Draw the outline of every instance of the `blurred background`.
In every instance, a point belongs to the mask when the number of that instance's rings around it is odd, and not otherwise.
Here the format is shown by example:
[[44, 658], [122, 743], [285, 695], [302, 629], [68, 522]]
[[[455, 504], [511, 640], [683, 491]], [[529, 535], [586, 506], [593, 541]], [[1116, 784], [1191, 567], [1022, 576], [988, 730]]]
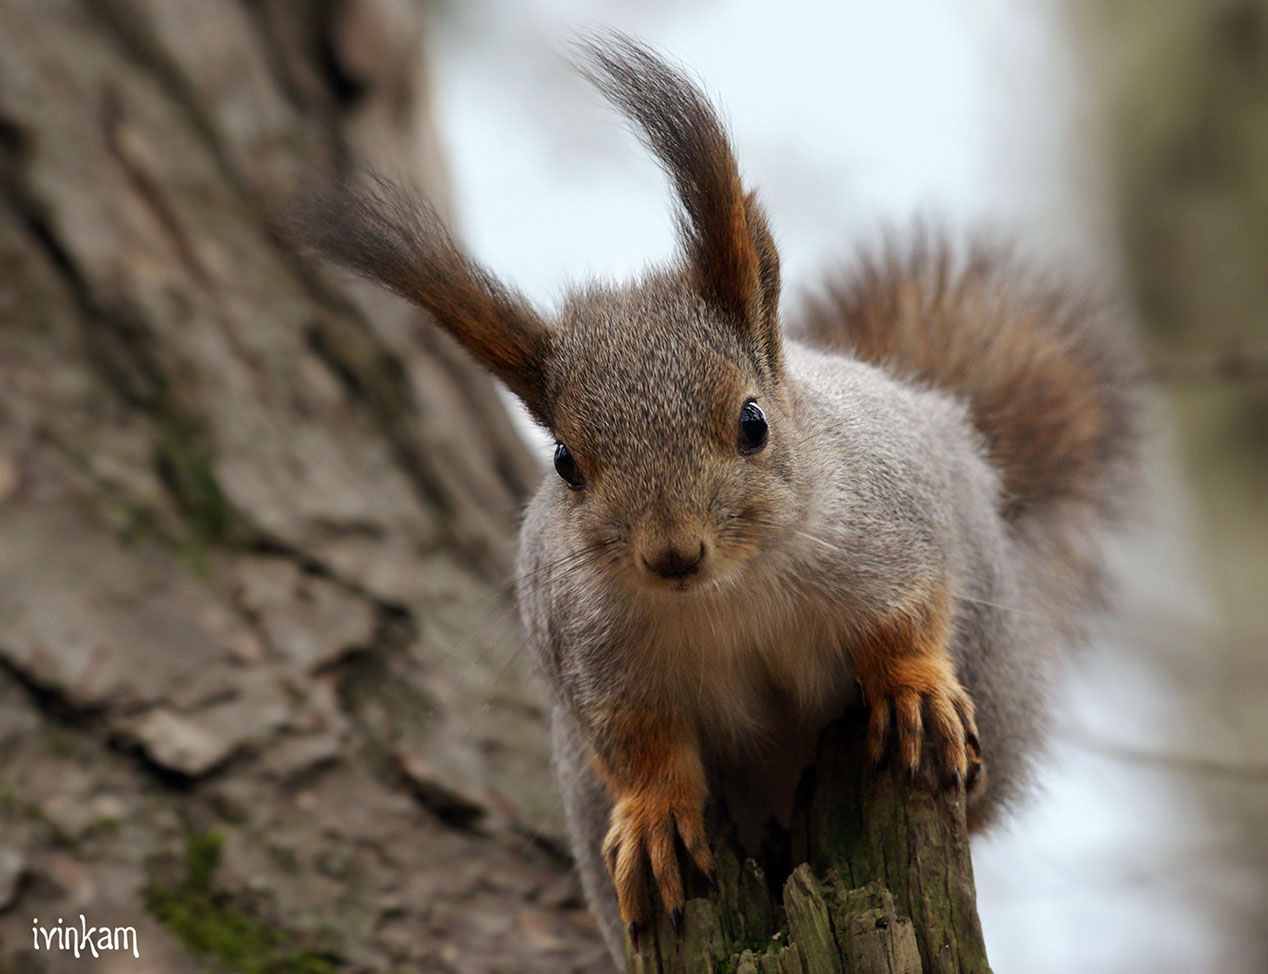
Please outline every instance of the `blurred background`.
[[[294, 257], [268, 213], [312, 167], [348, 171], [359, 159], [424, 185], [477, 256], [547, 309], [568, 281], [629, 275], [673, 250], [668, 189], [635, 140], [564, 63], [569, 32], [603, 24], [630, 30], [691, 66], [726, 110], [746, 177], [764, 197], [784, 262], [786, 308], [858, 248], [924, 220], [961, 237], [983, 232], [1012, 240], [1033, 263], [1102, 282], [1128, 302], [1149, 363], [1147, 473], [1130, 530], [1116, 547], [1117, 608], [1070, 670], [1039, 792], [1015, 820], [974, 846], [980, 908], [994, 970], [1032, 974], [1268, 971], [1268, 264], [1268, 3], [1263, 0], [898, 0], [889, 4], [536, 0], [244, 0], [216, 5], [152, 0], [0, 0], [0, 36], [16, 40], [0, 61], [0, 694], [0, 971], [602, 971], [610, 968], [569, 868], [545, 754], [540, 698], [525, 665], [508, 588], [515, 521], [549, 446], [457, 351], [392, 299]], [[78, 917], [137, 927], [142, 960], [30, 950], [31, 929]]]

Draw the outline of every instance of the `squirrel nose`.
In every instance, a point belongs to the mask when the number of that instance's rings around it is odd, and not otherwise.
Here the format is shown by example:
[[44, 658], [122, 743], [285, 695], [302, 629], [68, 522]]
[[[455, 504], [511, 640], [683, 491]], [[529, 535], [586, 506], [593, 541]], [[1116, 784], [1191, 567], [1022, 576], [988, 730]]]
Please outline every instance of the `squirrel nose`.
[[644, 559], [644, 563], [649, 570], [665, 579], [680, 579], [694, 574], [698, 571], [705, 556], [705, 542], [701, 541], [698, 552], [691, 554], [685, 554], [672, 547], [665, 548], [653, 560]]

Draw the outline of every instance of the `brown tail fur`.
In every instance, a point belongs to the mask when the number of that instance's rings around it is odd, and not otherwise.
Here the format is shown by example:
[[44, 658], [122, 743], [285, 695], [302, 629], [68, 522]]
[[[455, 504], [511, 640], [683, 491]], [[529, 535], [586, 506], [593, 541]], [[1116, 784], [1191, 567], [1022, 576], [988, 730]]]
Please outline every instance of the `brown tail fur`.
[[1089, 507], [1095, 516], [1115, 513], [1135, 440], [1132, 389], [1136, 370], [1123, 326], [1089, 297], [1032, 279], [982, 246], [958, 262], [947, 246], [924, 241], [902, 257], [892, 248], [878, 259], [864, 260], [855, 274], [848, 275], [808, 303], [800, 323], [811, 344], [843, 350], [891, 372], [956, 394], [966, 402], [976, 427], [985, 435], [992, 461], [1003, 477], [1005, 518], [1014, 521], [1062, 501]]

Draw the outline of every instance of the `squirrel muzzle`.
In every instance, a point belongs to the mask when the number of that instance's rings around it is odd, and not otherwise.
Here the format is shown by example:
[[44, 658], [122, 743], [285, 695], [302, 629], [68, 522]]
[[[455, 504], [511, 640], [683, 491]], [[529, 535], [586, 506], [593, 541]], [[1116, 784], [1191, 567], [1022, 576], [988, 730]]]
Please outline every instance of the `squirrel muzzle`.
[[688, 522], [657, 527], [647, 526], [631, 532], [631, 549], [640, 572], [657, 588], [668, 587], [684, 592], [710, 576], [712, 546], [706, 536], [702, 525]]

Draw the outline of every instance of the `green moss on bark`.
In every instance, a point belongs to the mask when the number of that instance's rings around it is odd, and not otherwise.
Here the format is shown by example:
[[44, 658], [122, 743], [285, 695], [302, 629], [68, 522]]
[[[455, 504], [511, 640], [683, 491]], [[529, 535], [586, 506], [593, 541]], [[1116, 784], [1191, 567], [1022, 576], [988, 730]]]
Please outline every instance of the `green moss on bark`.
[[207, 962], [213, 970], [241, 974], [333, 974], [338, 968], [334, 956], [316, 949], [244, 910], [237, 908], [215, 888], [215, 875], [220, 865], [223, 836], [218, 832], [190, 834], [186, 842], [183, 880], [173, 884], [153, 883], [145, 891], [146, 908], [192, 955]]

